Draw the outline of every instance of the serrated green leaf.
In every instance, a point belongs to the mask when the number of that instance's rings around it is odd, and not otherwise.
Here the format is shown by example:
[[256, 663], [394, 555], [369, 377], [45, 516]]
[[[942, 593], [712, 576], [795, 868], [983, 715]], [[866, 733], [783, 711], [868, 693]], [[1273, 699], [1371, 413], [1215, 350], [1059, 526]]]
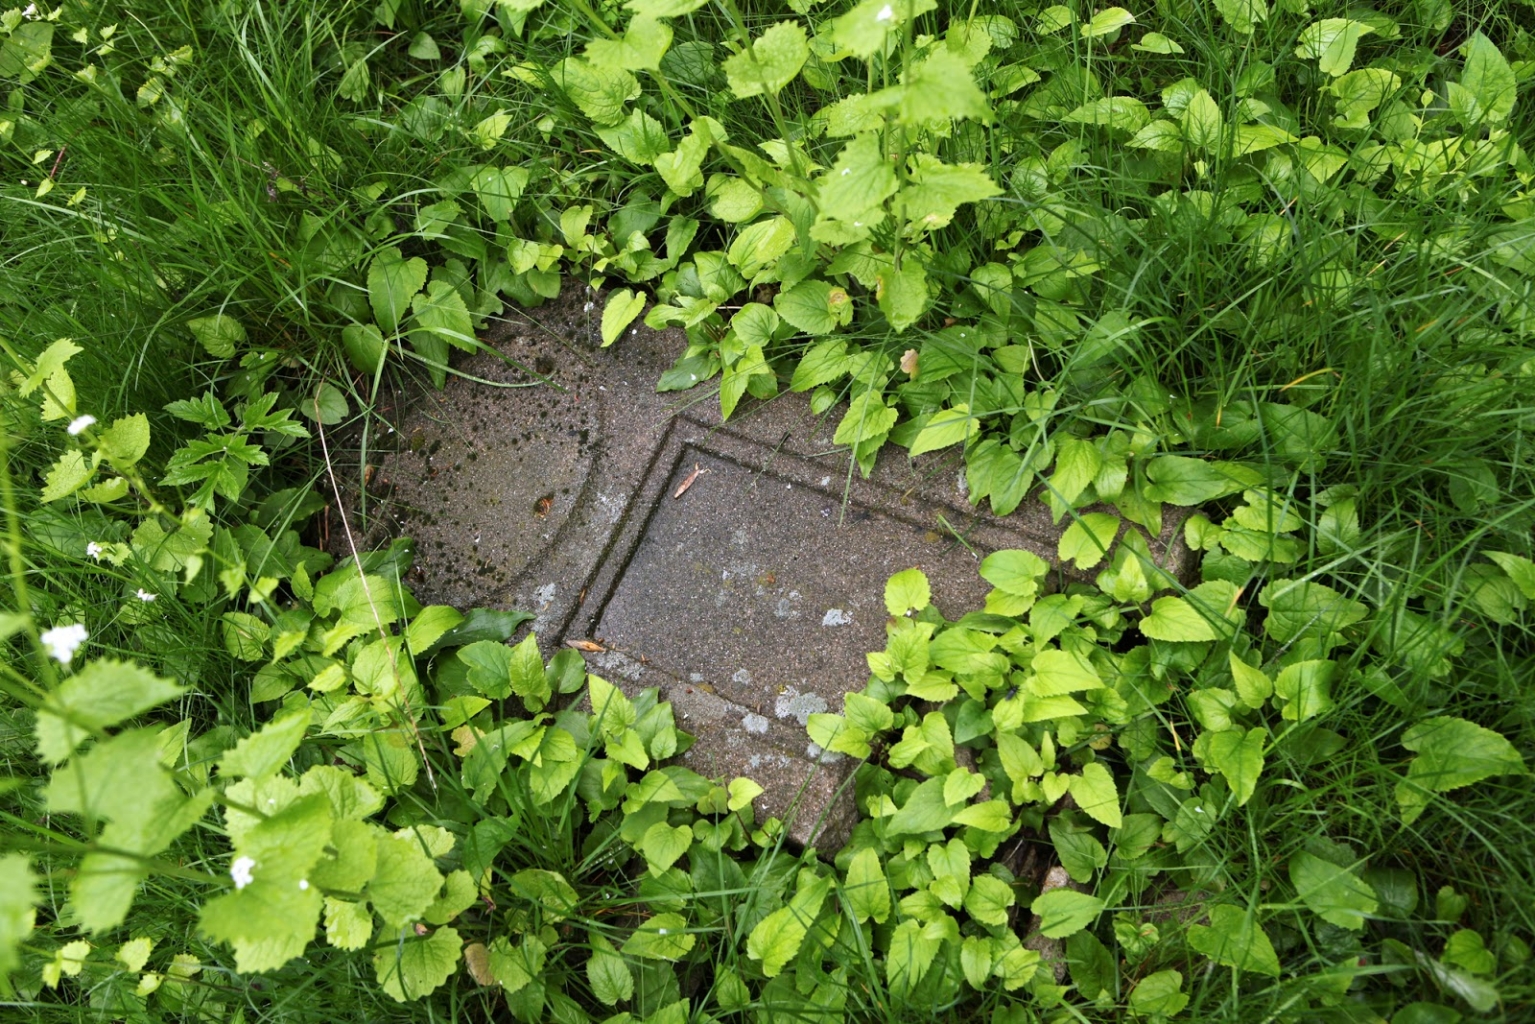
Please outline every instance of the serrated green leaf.
[[221, 775], [260, 780], [276, 773], [286, 764], [299, 745], [312, 717], [310, 710], [304, 707], [275, 718], [255, 733], [239, 741], [218, 763]]
[[1102, 899], [1064, 887], [1041, 894], [1032, 903], [1029, 910], [1040, 917], [1040, 932], [1048, 938], [1064, 938], [1087, 927], [1098, 915], [1105, 905]]
[[292, 878], [264, 880], [259, 878], [238, 891], [214, 898], [203, 906], [200, 916], [200, 930], [214, 940], [227, 943], [234, 949], [236, 969], [243, 973], [260, 973], [277, 969], [302, 954], [313, 937], [323, 903], [320, 892], [312, 886], [301, 889]]
[[1130, 994], [1129, 1003], [1132, 1012], [1138, 1015], [1155, 1019], [1172, 1017], [1179, 1013], [1189, 1003], [1189, 996], [1181, 991], [1183, 977], [1177, 970], [1167, 969], [1147, 975], [1139, 980]]
[[1096, 820], [1112, 828], [1118, 828], [1122, 823], [1119, 795], [1112, 776], [1102, 763], [1094, 762], [1084, 766], [1081, 774], [1070, 777], [1069, 792], [1082, 810]]
[[1244, 806], [1255, 792], [1257, 783], [1264, 766], [1263, 751], [1268, 737], [1266, 728], [1256, 727], [1244, 733], [1240, 730], [1202, 733], [1200, 739], [1204, 745], [1204, 760], [1207, 766], [1225, 776], [1239, 807]]
[[46, 476], [45, 485], [40, 494], [40, 500], [45, 503], [56, 501], [75, 492], [93, 477], [101, 458], [100, 452], [92, 452], [88, 455], [77, 448], [66, 452], [58, 458]]
[[380, 330], [385, 336], [392, 335], [397, 329], [406, 310], [410, 308], [412, 298], [426, 283], [428, 272], [426, 261], [418, 257], [405, 259], [398, 248], [388, 248], [379, 253], [370, 264], [367, 277], [370, 303]]
[[774, 308], [779, 316], [802, 331], [813, 336], [824, 335], [851, 321], [852, 301], [845, 290], [828, 282], [811, 279], [800, 282], [793, 287], [777, 294], [774, 299]]
[[57, 764], [67, 759], [90, 734], [122, 723], [185, 692], [183, 687], [157, 676], [133, 662], [103, 658], [93, 660], [67, 679], [47, 697], [38, 709], [35, 726], [39, 752], [46, 763]]
[[418, 346], [423, 334], [438, 339], [456, 348], [472, 351], [476, 346], [472, 319], [462, 296], [454, 285], [447, 281], [435, 280], [428, 283], [426, 292], [416, 294], [410, 302], [416, 325], [410, 332], [412, 344]]
[[897, 214], [912, 224], [930, 230], [942, 227], [948, 224], [960, 206], [981, 201], [1000, 194], [1001, 190], [992, 179], [983, 165], [972, 163], [949, 165], [926, 153], [917, 153], [912, 157], [908, 183], [897, 195], [894, 205]]
[[909, 455], [913, 457], [966, 441], [980, 431], [980, 421], [971, 415], [969, 404], [959, 403], [951, 407], [939, 410], [930, 417], [912, 441], [909, 450]]
[[1335, 78], [1347, 72], [1353, 61], [1358, 43], [1362, 36], [1375, 31], [1374, 27], [1364, 22], [1343, 18], [1327, 18], [1313, 23], [1301, 32], [1295, 55], [1304, 59], [1313, 58], [1318, 60], [1320, 70]]
[[550, 79], [599, 127], [615, 125], [624, 119], [628, 102], [640, 94], [640, 84], [630, 72], [621, 68], [602, 67], [572, 56], [551, 67], [549, 73]]
[[1301, 899], [1312, 911], [1333, 925], [1356, 930], [1363, 928], [1368, 915], [1373, 915], [1378, 907], [1375, 891], [1368, 883], [1346, 868], [1304, 852], [1299, 852], [1290, 859], [1289, 876]]
[[1179, 121], [1183, 136], [1192, 147], [1213, 153], [1219, 149], [1224, 128], [1224, 118], [1218, 104], [1206, 90], [1198, 89], [1189, 99]]
[[545, 918], [552, 921], [560, 921], [574, 913], [580, 902], [579, 895], [567, 879], [560, 873], [543, 869], [530, 869], [518, 871], [508, 879], [508, 888], [515, 896], [534, 903], [543, 909]]
[[973, 918], [985, 924], [997, 927], [1004, 926], [1008, 920], [1008, 910], [1015, 901], [1013, 889], [1007, 883], [990, 875], [981, 874], [974, 878], [964, 901], [964, 909]]
[[787, 963], [796, 955], [832, 885], [831, 877], [822, 876], [803, 886], [786, 905], [770, 914], [754, 927], [748, 937], [747, 949], [750, 959], [761, 961], [763, 973], [769, 978], [776, 977]]
[[899, 333], [918, 321], [931, 303], [926, 272], [922, 265], [909, 257], [900, 268], [884, 267], [877, 273], [876, 296], [879, 309], [884, 313], [892, 328]]
[[865, 847], [855, 854], [849, 863], [843, 894], [854, 920], [861, 923], [871, 919], [881, 924], [888, 920], [891, 904], [890, 890], [877, 849]]
[[911, 568], [893, 574], [887, 582], [885, 589], [885, 607], [892, 616], [905, 616], [909, 611], [925, 609], [931, 602], [931, 589], [926, 575], [919, 568]]
[[624, 954], [649, 959], [676, 961], [687, 955], [696, 943], [696, 936], [687, 931], [687, 919], [678, 913], [661, 913], [642, 923], [630, 936], [621, 949]]
[[585, 971], [593, 993], [601, 1003], [607, 1006], [615, 1006], [632, 998], [634, 991], [634, 978], [626, 963], [606, 938], [596, 931], [589, 931], [589, 938], [593, 949], [587, 961]]
[[[1493, 42], [1478, 29], [1464, 45], [1465, 61], [1459, 85], [1474, 102], [1474, 106], [1462, 105], [1462, 120], [1469, 124], [1499, 123], [1508, 119], [1517, 99], [1518, 83], [1512, 68]], [[1455, 106], [1455, 98], [1452, 93], [1450, 105]]]
[[1271, 942], [1254, 918], [1252, 912], [1230, 905], [1212, 907], [1209, 913], [1210, 925], [1190, 925], [1187, 935], [1189, 945], [1217, 963], [1273, 977], [1279, 977], [1280, 966]]
[[1088, 23], [1081, 26], [1079, 35], [1088, 39], [1109, 35], [1130, 24], [1135, 22], [1134, 16], [1122, 7], [1110, 7], [1095, 14]]
[[829, 338], [811, 346], [801, 358], [794, 371], [790, 385], [791, 391], [802, 392], [835, 381], [844, 375], [852, 365], [852, 360], [847, 353], [847, 342], [841, 338]]
[[1063, 561], [1073, 561], [1079, 570], [1087, 569], [1097, 565], [1111, 548], [1121, 522], [1119, 518], [1110, 514], [1092, 512], [1080, 515], [1062, 534], [1058, 547], [1058, 557]]
[[935, 9], [937, 0], [904, 0], [892, 3], [887, 0], [864, 0], [832, 22], [831, 38], [837, 47], [860, 59], [868, 59], [881, 49], [889, 31], [922, 14]]
[[1417, 754], [1409, 764], [1406, 776], [1397, 784], [1396, 795], [1405, 824], [1415, 820], [1427, 804], [1430, 793], [1451, 791], [1496, 775], [1526, 773], [1527, 767], [1518, 750], [1501, 734], [1461, 718], [1439, 716], [1419, 722], [1401, 736], [1402, 745]]
[[598, 38], [587, 42], [584, 55], [593, 66], [620, 69], [658, 71], [662, 57], [670, 47], [674, 35], [671, 27], [649, 15], [639, 14], [630, 21], [624, 33], [616, 39]]
[[1031, 597], [1037, 593], [1041, 580], [1049, 570], [1047, 562], [1034, 553], [1019, 549], [1007, 549], [994, 552], [982, 560], [979, 571], [981, 576], [997, 588], [1010, 594]]
[[837, 445], [853, 445], [884, 436], [894, 425], [898, 415], [897, 410], [886, 406], [879, 393], [871, 390], [864, 392], [853, 399], [848, 410], [839, 424], [833, 440]]
[[236, 354], [237, 346], [244, 343], [247, 338], [246, 330], [240, 322], [232, 316], [221, 313], [217, 313], [210, 316], [197, 318], [187, 321], [186, 326], [200, 345], [216, 358], [231, 358]]
[[645, 858], [651, 876], [661, 876], [691, 847], [694, 837], [691, 827], [684, 825], [674, 827], [663, 821], [652, 824], [646, 831], [639, 844], [639, 849]]
[[969, 118], [984, 121], [990, 120], [991, 108], [984, 93], [976, 86], [971, 70], [962, 57], [945, 48], [934, 48], [927, 59], [912, 73], [906, 77], [905, 85], [900, 94], [899, 110], [901, 120], [908, 125], [921, 125], [927, 122]]
[[835, 164], [817, 183], [821, 210], [827, 215], [850, 221], [879, 206], [897, 190], [898, 183], [894, 167], [884, 156], [879, 133], [869, 132], [856, 136], [844, 146]]
[[552, 695], [535, 634], [530, 632], [525, 638], [511, 649], [508, 661], [508, 679], [511, 692], [520, 698], [528, 712], [535, 713], [543, 709]]
[[392, 943], [374, 954], [374, 963], [377, 979], [385, 992], [398, 1002], [412, 1001], [426, 996], [442, 985], [455, 971], [463, 944], [455, 928], [443, 927], [424, 937], [408, 934], [399, 943]]
[[749, 50], [736, 54], [722, 62], [721, 68], [726, 75], [729, 86], [738, 98], [746, 98], [766, 93], [777, 94], [799, 73], [809, 54], [805, 29], [797, 23], [785, 21], [774, 24], [754, 40]]
[[408, 831], [401, 835], [380, 836], [377, 843], [377, 867], [364, 892], [383, 921], [388, 925], [399, 926], [419, 920], [434, 900], [444, 880], [417, 836]]

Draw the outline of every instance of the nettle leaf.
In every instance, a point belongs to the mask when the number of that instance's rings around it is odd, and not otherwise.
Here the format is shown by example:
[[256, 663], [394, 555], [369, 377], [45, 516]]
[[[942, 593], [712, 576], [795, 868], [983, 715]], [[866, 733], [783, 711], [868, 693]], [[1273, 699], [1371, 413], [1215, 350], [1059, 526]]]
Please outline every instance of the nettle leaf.
[[1070, 777], [1069, 792], [1082, 810], [1100, 823], [1116, 828], [1123, 824], [1119, 795], [1112, 776], [1102, 763], [1094, 762], [1084, 766], [1081, 774]]
[[1249, 910], [1229, 905], [1220, 905], [1210, 909], [1208, 926], [1196, 924], [1189, 927], [1186, 937], [1190, 946], [1220, 964], [1275, 977], [1281, 973], [1278, 958], [1270, 941]]
[[391, 943], [373, 955], [376, 977], [385, 992], [398, 1002], [412, 1001], [429, 994], [446, 982], [456, 969], [463, 942], [457, 931], [450, 927], [441, 927], [424, 938], [407, 934], [399, 943]]
[[754, 40], [750, 49], [734, 55], [722, 62], [721, 69], [725, 72], [729, 86], [739, 99], [767, 93], [777, 94], [797, 75], [809, 55], [806, 33], [802, 25], [786, 21], [775, 24]]
[[1058, 557], [1063, 561], [1073, 561], [1079, 570], [1085, 570], [1098, 564], [1111, 548], [1121, 523], [1119, 518], [1107, 513], [1092, 512], [1080, 515], [1063, 533], [1058, 545]]
[[1396, 786], [1396, 796], [1404, 823], [1413, 822], [1427, 805], [1432, 793], [1451, 791], [1495, 775], [1524, 774], [1527, 770], [1523, 757], [1503, 735], [1461, 718], [1442, 716], [1421, 721], [1402, 735], [1402, 745], [1418, 754], [1409, 764], [1406, 776]]
[[813, 336], [825, 335], [851, 322], [853, 310], [852, 301], [845, 289], [822, 280], [810, 279], [799, 282], [791, 288], [780, 292], [774, 297], [773, 306], [779, 316], [800, 330]]
[[909, 256], [900, 268], [889, 267], [881, 269], [877, 275], [876, 296], [879, 309], [884, 313], [891, 326], [899, 333], [916, 322], [927, 309], [931, 301], [924, 266]]
[[639, 843], [639, 850], [645, 857], [650, 875], [657, 876], [663, 875], [691, 847], [694, 836], [691, 827], [685, 825], [671, 826], [664, 821], [659, 821], [649, 827]]
[[1244, 734], [1240, 729], [1215, 732], [1203, 731], [1195, 741], [1194, 754], [1211, 770], [1218, 772], [1225, 777], [1239, 806], [1243, 806], [1252, 797], [1264, 765], [1263, 752], [1268, 735], [1265, 728], [1255, 727]]
[[641, 14], [632, 19], [621, 37], [614, 39], [594, 39], [587, 43], [584, 53], [586, 58], [595, 66], [613, 69], [658, 71], [662, 58], [671, 45], [673, 34], [671, 27], [651, 16]]
[[549, 70], [550, 79], [598, 126], [613, 126], [623, 119], [629, 101], [639, 96], [641, 90], [638, 82], [630, 72], [621, 68], [601, 67], [579, 58], [572, 57], [561, 61]]
[[286, 764], [299, 745], [312, 717], [310, 710], [306, 706], [273, 719], [257, 732], [239, 741], [235, 747], [225, 753], [219, 764], [220, 774], [259, 780], [274, 774]]
[[832, 22], [831, 38], [836, 47], [860, 59], [867, 59], [883, 49], [885, 40], [890, 30], [903, 24], [908, 20], [935, 9], [937, 5], [936, 0], [863, 0], [858, 5]]
[[910, 223], [928, 229], [937, 229], [948, 224], [959, 207], [1001, 194], [1001, 190], [992, 179], [983, 165], [974, 163], [950, 165], [929, 154], [917, 153], [912, 157], [908, 185], [901, 190], [895, 201], [895, 211]]
[[1365, 881], [1346, 868], [1305, 852], [1298, 852], [1289, 862], [1289, 876], [1301, 899], [1311, 910], [1328, 922], [1339, 927], [1358, 930], [1363, 928], [1367, 916], [1376, 913], [1378, 903], [1374, 889]]
[[1358, 43], [1362, 36], [1375, 31], [1374, 27], [1364, 22], [1343, 18], [1329, 18], [1315, 22], [1301, 32], [1295, 55], [1304, 59], [1317, 59], [1320, 71], [1337, 78], [1347, 72], [1353, 61]]
[[203, 348], [216, 358], [232, 358], [236, 353], [237, 347], [247, 340], [246, 329], [236, 318], [220, 313], [211, 316], [198, 318], [187, 321], [186, 326]]
[[942, 409], [930, 416], [910, 444], [909, 456], [913, 457], [966, 441], [980, 431], [980, 421], [971, 415], [969, 404], [959, 403], [949, 408]]
[[842, 892], [854, 920], [860, 924], [872, 918], [877, 923], [883, 924], [888, 918], [891, 906], [891, 893], [878, 851], [871, 847], [864, 847], [855, 854], [849, 863]]
[[551, 690], [543, 661], [538, 647], [536, 634], [530, 632], [524, 639], [511, 649], [508, 664], [508, 680], [511, 692], [521, 698], [526, 709], [531, 713], [540, 712], [551, 696]]
[[605, 303], [601, 321], [602, 348], [610, 346], [643, 310], [645, 302], [644, 294], [623, 287], [610, 293]]
[[1207, 152], [1214, 152], [1220, 147], [1224, 126], [1224, 119], [1219, 105], [1207, 91], [1201, 88], [1191, 96], [1180, 118], [1180, 125], [1184, 137], [1190, 145]]
[[1061, 117], [1060, 122], [1068, 124], [1085, 124], [1103, 126], [1136, 134], [1151, 121], [1150, 113], [1143, 102], [1133, 97], [1124, 96], [1102, 97], [1082, 105]]
[[971, 118], [987, 122], [991, 116], [991, 109], [984, 93], [976, 86], [971, 70], [962, 57], [945, 48], [934, 48], [929, 57], [912, 73], [906, 76], [899, 103], [900, 119], [907, 124], [920, 125], [926, 122]]
[[877, 391], [867, 390], [853, 399], [847, 412], [839, 423], [833, 442], [838, 445], [855, 445], [868, 440], [881, 437], [893, 427], [898, 416], [898, 411], [885, 405], [882, 397]]
[[1265, 633], [1277, 642], [1288, 643], [1302, 636], [1327, 637], [1361, 621], [1369, 614], [1368, 606], [1347, 598], [1332, 588], [1314, 582], [1274, 579], [1267, 584], [1258, 596], [1258, 602], [1269, 610], [1264, 626]]
[[605, 937], [594, 929], [588, 932], [592, 951], [585, 968], [588, 981], [591, 985], [593, 993], [604, 1005], [615, 1006], [632, 998], [634, 991], [634, 977], [627, 964]]
[[696, 936], [687, 931], [687, 919], [680, 914], [668, 912], [656, 915], [641, 924], [620, 949], [624, 954], [649, 959], [676, 961], [687, 955], [696, 943]]
[[1449, 85], [1450, 106], [1465, 124], [1498, 123], [1507, 120], [1517, 99], [1517, 79], [1508, 62], [1487, 36], [1479, 30], [1464, 44], [1465, 62], [1460, 82]]
[[1088, 39], [1111, 35], [1126, 26], [1135, 22], [1134, 16], [1123, 7], [1111, 7], [1095, 14], [1088, 23], [1081, 26], [1080, 37]]
[[410, 306], [412, 297], [421, 290], [427, 280], [428, 268], [426, 261], [416, 256], [406, 260], [399, 249], [390, 247], [380, 252], [370, 264], [367, 277], [370, 303], [378, 326], [385, 335], [391, 335], [396, 331], [405, 312]]
[[821, 210], [825, 214], [850, 222], [878, 206], [897, 191], [898, 183], [894, 168], [884, 156], [879, 132], [869, 132], [855, 137], [844, 146], [835, 164], [817, 183]]
[[434, 280], [430, 282], [425, 293], [417, 293], [412, 300], [411, 307], [415, 316], [416, 328], [410, 331], [414, 345], [422, 333], [430, 334], [459, 349], [472, 351], [477, 345], [473, 329], [473, 321], [461, 294], [449, 281]]
[[39, 752], [46, 763], [57, 764], [68, 758], [91, 733], [115, 726], [178, 696], [185, 691], [183, 687], [157, 676], [133, 662], [101, 658], [93, 660], [51, 692], [38, 709], [35, 727]]
[[1069, 888], [1061, 887], [1042, 894], [1031, 903], [1030, 911], [1040, 917], [1040, 932], [1048, 938], [1063, 938], [1082, 930], [1095, 920], [1105, 905], [1102, 899]]

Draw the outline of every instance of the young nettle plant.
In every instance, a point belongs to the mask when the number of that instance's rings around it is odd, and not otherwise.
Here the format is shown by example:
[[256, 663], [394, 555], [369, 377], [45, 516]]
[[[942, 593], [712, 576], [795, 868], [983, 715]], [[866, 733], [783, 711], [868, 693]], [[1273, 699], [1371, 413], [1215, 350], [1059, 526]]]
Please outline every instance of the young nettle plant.
[[[1270, 935], [1331, 929], [1363, 954], [1428, 963], [1443, 985], [1480, 1011], [1497, 1001], [1490, 959], [1472, 965], [1457, 951], [1484, 938], [1463, 931], [1436, 961], [1390, 937], [1372, 947], [1364, 931], [1405, 873], [1358, 862], [1344, 833], [1287, 844], [1289, 895], [1270, 891], [1258, 908], [1245, 895], [1252, 881], [1207, 852], [1209, 837], [1247, 806], [1275, 770], [1287, 775], [1330, 744], [1329, 713], [1364, 690], [1406, 711], [1412, 704], [1389, 680], [1388, 666], [1454, 648], [1420, 618], [1376, 659], [1360, 648], [1372, 609], [1314, 581], [1270, 579], [1257, 594], [1262, 630], [1250, 632], [1238, 585], [1212, 577], [1183, 594], [1156, 597], [1146, 614], [1114, 595], [1132, 561], [1120, 557], [1097, 581], [1045, 595], [1046, 562], [1027, 551], [997, 551], [981, 562], [981, 575], [994, 585], [984, 610], [949, 623], [933, 608], [927, 579], [915, 568], [893, 576], [886, 588], [888, 645], [868, 658], [872, 676], [863, 691], [846, 694], [844, 713], [811, 715], [808, 735], [825, 749], [865, 760], [856, 778], [862, 820], [837, 858], [847, 921], [882, 958], [892, 996], [952, 1000], [960, 986], [1022, 988], [1047, 1007], [1064, 997], [1028, 936], [1066, 940], [1065, 957], [1078, 995], [1106, 1007], [1126, 1001], [1133, 1014], [1173, 1016], [1188, 1002], [1180, 967], [1192, 952], [1236, 972], [1279, 978], [1290, 973]], [[1424, 714], [1400, 738], [1411, 758], [1392, 784], [1401, 822], [1411, 824], [1437, 796], [1498, 774], [1526, 772], [1524, 760], [1504, 736], [1459, 717]], [[1014, 875], [1016, 838], [1048, 844], [1070, 883]], [[1325, 974], [1302, 980], [1295, 992], [1314, 1009], [1336, 1005], [1343, 992]], [[1187, 930], [1170, 928], [1165, 914], [1114, 910], [1170, 901], [1201, 905]], [[1131, 552], [1156, 591], [1167, 587], [1152, 562]], [[1150, 589], [1129, 599], [1143, 606]]]

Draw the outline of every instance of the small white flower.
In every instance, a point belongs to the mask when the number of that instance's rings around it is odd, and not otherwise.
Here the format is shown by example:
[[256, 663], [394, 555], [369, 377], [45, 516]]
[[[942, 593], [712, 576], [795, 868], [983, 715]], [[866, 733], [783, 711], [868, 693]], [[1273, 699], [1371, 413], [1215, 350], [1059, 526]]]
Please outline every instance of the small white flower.
[[149, 592], [140, 587], [136, 593], [137, 598], [141, 601], [148, 603], [156, 600], [158, 595]]
[[309, 887], [310, 883], [305, 879], [301, 879], [298, 883], [298, 888], [302, 891], [307, 891]]
[[38, 16], [37, 12], [36, 3], [28, 5], [22, 12], [22, 17], [27, 20], [37, 20]]
[[104, 546], [97, 542], [92, 541], [88, 543], [86, 551], [89, 557], [99, 561], [105, 551]]
[[234, 882], [237, 890], [242, 889], [253, 881], [253, 869], [256, 862], [250, 856], [241, 856], [231, 863], [230, 875]]
[[892, 20], [894, 16], [894, 12], [892, 6], [887, 4], [876, 14], [875, 19], [878, 23]]
[[668, 934], [668, 929], [663, 927], [664, 928], [658, 928], [657, 931], [658, 936], [664, 936]]
[[40, 640], [48, 650], [49, 655], [62, 664], [69, 664], [75, 652], [88, 636], [86, 628], [80, 623], [52, 628], [41, 634]]
[[91, 414], [82, 415], [71, 421], [67, 428], [67, 432], [72, 436], [76, 436], [97, 422], [96, 418]]

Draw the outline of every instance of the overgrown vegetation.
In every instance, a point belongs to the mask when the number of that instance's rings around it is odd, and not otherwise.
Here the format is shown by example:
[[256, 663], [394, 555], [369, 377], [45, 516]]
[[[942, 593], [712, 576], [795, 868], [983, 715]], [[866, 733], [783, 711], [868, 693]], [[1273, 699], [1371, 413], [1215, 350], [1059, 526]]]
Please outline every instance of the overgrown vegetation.
[[[0, 983], [18, 1020], [795, 1020], [1388, 1021], [1519, 1020], [1535, 996], [1535, 811], [1525, 777], [1535, 733], [1535, 496], [1528, 443], [1535, 402], [1535, 229], [1529, 97], [1535, 11], [1527, 2], [1175, 0], [1125, 7], [865, 0], [754, 5], [686, 0], [126, 5], [75, 0], [0, 11], [0, 308], [9, 597], [2, 613]], [[1001, 515], [1037, 499], [1068, 525], [1059, 555], [1097, 578], [1052, 591], [1049, 567], [1024, 551], [989, 554], [987, 606], [947, 622], [914, 570], [889, 581], [889, 643], [840, 714], [811, 717], [810, 740], [856, 759], [860, 824], [844, 850], [796, 851], [752, 811], [754, 782], [703, 778], [670, 762], [691, 741], [653, 691], [625, 696], [564, 651], [545, 665], [517, 612], [420, 607], [403, 584], [408, 542], [333, 564], [311, 522], [334, 488], [324, 432], [371, 418], [385, 374], [419, 373], [441, 386], [486, 317], [553, 297], [570, 278], [604, 290], [601, 340], [616, 345], [635, 320], [684, 326], [690, 343], [660, 388], [717, 387], [722, 416], [785, 390], [807, 392], [855, 463], [962, 449], [971, 497]], [[1168, 505], [1200, 505], [1184, 529], [1202, 578], [1186, 589], [1146, 556]], [[1022, 873], [1021, 847], [1063, 866], [1069, 886]]]

